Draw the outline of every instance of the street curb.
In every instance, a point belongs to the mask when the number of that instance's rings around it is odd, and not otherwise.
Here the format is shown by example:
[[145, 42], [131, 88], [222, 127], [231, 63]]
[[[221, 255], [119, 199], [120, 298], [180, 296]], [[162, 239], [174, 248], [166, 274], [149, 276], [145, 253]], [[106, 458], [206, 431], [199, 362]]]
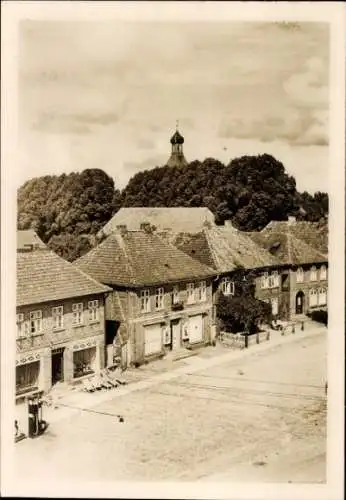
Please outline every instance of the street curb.
[[[155, 375], [150, 374], [148, 378], [131, 383], [128, 385], [116, 388], [114, 393], [112, 389], [107, 392], [95, 394], [85, 394], [85, 396], [90, 396], [90, 400], [85, 402], [81, 407], [74, 406], [64, 403], [63, 398], [60, 402], [62, 411], [57, 414], [47, 415], [46, 419], [50, 426], [53, 424], [87, 410], [119, 397], [125, 396], [133, 392], [150, 388], [162, 382], [170, 381], [183, 375], [192, 374], [200, 370], [225, 363], [232, 360], [238, 360], [244, 358], [263, 352], [269, 351], [281, 346], [295, 342], [305, 340], [314, 336], [318, 336], [327, 333], [327, 328], [315, 329], [311, 332], [305, 330], [304, 333], [293, 333], [283, 336], [278, 332], [276, 338], [272, 335], [272, 339], [259, 344], [255, 344], [247, 349], [237, 350], [232, 350], [224, 354], [220, 354], [210, 358], [191, 357], [187, 365], [162, 373]], [[55, 404], [59, 407], [59, 403]]]

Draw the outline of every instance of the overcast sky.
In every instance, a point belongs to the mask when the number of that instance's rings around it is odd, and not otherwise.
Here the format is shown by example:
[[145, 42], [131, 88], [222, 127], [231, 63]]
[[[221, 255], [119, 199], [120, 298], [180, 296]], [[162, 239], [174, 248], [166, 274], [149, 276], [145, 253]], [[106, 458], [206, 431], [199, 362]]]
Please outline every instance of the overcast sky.
[[102, 168], [114, 178], [117, 187], [123, 187], [132, 175], [141, 170], [165, 164], [170, 154], [170, 139], [179, 118], [180, 130], [185, 137], [184, 152], [188, 161], [214, 157], [226, 163], [232, 158], [246, 154], [270, 153], [284, 163], [286, 170], [296, 177], [298, 190], [327, 190], [328, 144], [328, 24], [302, 24], [289, 27], [271, 23], [185, 23], [55, 22], [26, 21], [21, 23], [20, 35], [19, 82], [19, 146], [21, 167], [18, 185], [34, 176], [82, 170], [86, 168]]

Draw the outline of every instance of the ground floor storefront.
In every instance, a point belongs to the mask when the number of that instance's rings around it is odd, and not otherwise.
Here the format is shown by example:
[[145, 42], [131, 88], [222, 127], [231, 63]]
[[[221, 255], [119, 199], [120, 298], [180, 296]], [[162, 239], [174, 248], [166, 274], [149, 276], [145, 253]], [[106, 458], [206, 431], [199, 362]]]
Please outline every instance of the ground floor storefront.
[[103, 333], [96, 336], [86, 338], [81, 341], [70, 341], [58, 346], [46, 347], [34, 351], [23, 353], [18, 353], [16, 361], [16, 398], [20, 400], [24, 397], [39, 392], [47, 392], [56, 384], [60, 382], [72, 383], [85, 376], [99, 372], [104, 366], [104, 336]]
[[129, 326], [130, 332], [126, 353], [127, 365], [140, 364], [144, 362], [164, 356], [172, 352], [177, 352], [184, 349], [190, 349], [196, 346], [207, 345], [211, 344], [215, 338], [216, 333], [216, 329], [212, 319], [212, 310], [196, 310], [187, 312], [178, 312], [168, 315], [164, 318], [156, 317], [135, 321]]

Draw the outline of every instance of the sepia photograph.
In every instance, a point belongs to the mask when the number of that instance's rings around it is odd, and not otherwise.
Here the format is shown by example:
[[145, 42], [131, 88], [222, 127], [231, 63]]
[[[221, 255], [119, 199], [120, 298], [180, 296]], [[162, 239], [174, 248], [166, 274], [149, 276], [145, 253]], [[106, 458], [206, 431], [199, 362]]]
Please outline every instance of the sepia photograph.
[[[298, 2], [296, 17], [291, 6], [272, 3], [202, 2], [99, 2], [23, 2], [18, 11], [7, 1], [2, 48], [10, 68], [5, 72], [2, 126], [6, 131], [2, 167], [2, 254], [2, 436], [2, 481], [6, 481], [6, 493], [27, 496], [130, 497], [138, 484], [137, 498], [151, 498], [156, 484], [163, 498], [280, 498], [342, 500], [342, 479], [344, 332], [344, 223], [345, 57], [343, 3], [322, 4]], [[242, 483], [245, 493], [234, 488]]]

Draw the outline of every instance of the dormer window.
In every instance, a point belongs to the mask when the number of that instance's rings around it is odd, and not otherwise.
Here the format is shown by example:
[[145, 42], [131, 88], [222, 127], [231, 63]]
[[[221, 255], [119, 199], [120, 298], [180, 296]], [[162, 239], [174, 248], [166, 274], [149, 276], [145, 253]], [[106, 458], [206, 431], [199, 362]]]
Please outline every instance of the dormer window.
[[268, 288], [269, 283], [268, 276], [268, 272], [266, 272], [262, 275], [261, 280], [261, 288]]
[[179, 290], [178, 286], [174, 286], [172, 294], [172, 303], [174, 304], [178, 304], [179, 302]]

